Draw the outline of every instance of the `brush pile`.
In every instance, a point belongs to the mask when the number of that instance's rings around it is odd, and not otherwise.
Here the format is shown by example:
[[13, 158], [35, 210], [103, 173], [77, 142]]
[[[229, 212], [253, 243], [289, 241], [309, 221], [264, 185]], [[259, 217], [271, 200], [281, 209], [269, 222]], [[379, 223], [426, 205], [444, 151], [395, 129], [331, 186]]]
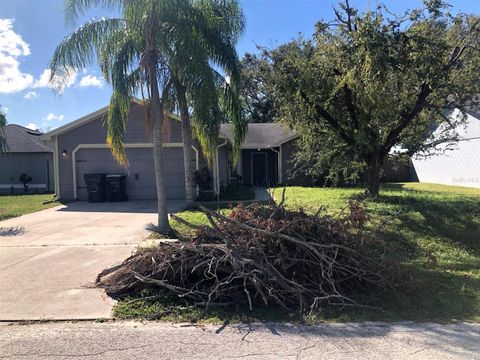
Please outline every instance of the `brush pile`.
[[278, 205], [274, 204], [265, 205], [255, 204], [237, 206], [227, 215], [201, 207], [211, 226], [200, 226], [189, 223], [176, 216], [176, 220], [195, 229], [195, 236], [180, 242], [161, 243], [156, 247], [136, 253], [119, 265], [103, 271], [97, 278], [97, 284], [105, 289], [110, 296], [118, 298], [133, 295], [146, 288], [158, 288], [187, 300], [198, 306], [248, 306], [251, 310], [255, 307], [275, 305], [288, 309], [314, 309], [326, 305], [360, 305], [355, 301], [356, 295], [367, 293], [368, 289], [388, 287], [381, 259], [374, 259], [366, 253], [367, 243], [362, 227], [368, 216], [356, 202], [351, 202], [349, 214], [342, 220], [336, 220], [319, 214], [309, 215], [303, 212], [286, 210], [282, 205], [283, 201]]

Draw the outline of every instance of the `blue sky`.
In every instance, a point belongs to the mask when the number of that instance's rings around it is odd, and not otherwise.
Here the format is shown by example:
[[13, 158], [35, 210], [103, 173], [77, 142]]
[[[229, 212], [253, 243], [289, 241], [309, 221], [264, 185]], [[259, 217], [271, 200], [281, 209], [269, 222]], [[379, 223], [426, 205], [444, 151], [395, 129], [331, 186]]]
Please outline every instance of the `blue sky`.
[[[79, 70], [61, 96], [55, 93], [47, 86], [48, 70], [48, 62], [56, 46], [64, 36], [74, 30], [75, 26], [65, 24], [62, 9], [64, 0], [0, 0], [0, 103], [9, 123], [15, 123], [27, 126], [40, 128], [45, 131], [57, 127], [96, 110], [108, 104], [111, 89], [102, 79], [97, 67], [93, 65], [85, 69]], [[295, 37], [300, 33], [310, 36], [313, 32], [315, 23], [322, 18], [329, 20], [333, 18], [332, 6], [337, 2], [333, 0], [242, 0], [247, 23], [246, 31], [238, 46], [239, 55], [256, 51], [256, 45], [271, 47], [278, 45]], [[480, 13], [480, 0], [451, 0], [454, 11], [471, 12]], [[391, 11], [397, 12], [420, 6], [421, 0], [384, 0]], [[364, 9], [377, 3], [377, 0], [351, 0], [352, 4]], [[88, 14], [77, 25], [92, 17], [107, 16], [109, 12], [98, 10]]]

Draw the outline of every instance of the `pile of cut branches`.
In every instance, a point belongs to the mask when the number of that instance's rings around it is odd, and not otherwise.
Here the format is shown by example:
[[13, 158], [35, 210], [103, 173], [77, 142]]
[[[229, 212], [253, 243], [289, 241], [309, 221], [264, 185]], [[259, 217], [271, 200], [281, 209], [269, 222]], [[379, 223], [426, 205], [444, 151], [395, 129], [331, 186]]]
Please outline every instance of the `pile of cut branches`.
[[382, 260], [367, 255], [365, 237], [358, 219], [366, 220], [365, 216], [359, 216], [359, 204], [350, 203], [355, 222], [347, 215], [342, 221], [318, 214], [310, 215], [303, 212], [286, 210], [281, 203], [267, 205], [253, 204], [234, 207], [228, 217], [206, 208], [200, 208], [210, 221], [210, 226], [197, 226], [175, 216], [176, 220], [195, 229], [195, 236], [182, 242], [161, 243], [156, 247], [136, 253], [119, 265], [103, 271], [97, 278], [97, 284], [105, 288], [108, 295], [119, 298], [135, 294], [146, 288], [158, 288], [185, 299], [198, 306], [225, 306], [234, 305], [247, 306], [251, 309], [258, 306], [277, 305], [287, 309], [313, 309], [326, 305], [358, 305], [354, 295], [363, 294], [369, 289], [388, 287]]

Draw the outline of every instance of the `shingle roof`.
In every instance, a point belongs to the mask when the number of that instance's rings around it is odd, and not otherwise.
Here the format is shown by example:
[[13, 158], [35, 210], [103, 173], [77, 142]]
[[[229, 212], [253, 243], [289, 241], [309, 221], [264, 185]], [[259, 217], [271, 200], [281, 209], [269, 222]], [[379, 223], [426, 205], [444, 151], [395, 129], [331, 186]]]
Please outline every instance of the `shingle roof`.
[[16, 124], [9, 124], [4, 127], [4, 131], [7, 145], [7, 152], [11, 153], [15, 153], [22, 152], [20, 153], [31, 152], [53, 152], [53, 149], [46, 145], [40, 140], [40, 136], [44, 134], [36, 130], [32, 130]]
[[[244, 142], [242, 148], [246, 149], [265, 148], [269, 148], [278, 146], [283, 143], [298, 137], [293, 132], [287, 129], [280, 124], [276, 123], [250, 123], [248, 126]], [[220, 134], [226, 137], [231, 142], [233, 142], [233, 130], [231, 124], [222, 124], [220, 128]]]

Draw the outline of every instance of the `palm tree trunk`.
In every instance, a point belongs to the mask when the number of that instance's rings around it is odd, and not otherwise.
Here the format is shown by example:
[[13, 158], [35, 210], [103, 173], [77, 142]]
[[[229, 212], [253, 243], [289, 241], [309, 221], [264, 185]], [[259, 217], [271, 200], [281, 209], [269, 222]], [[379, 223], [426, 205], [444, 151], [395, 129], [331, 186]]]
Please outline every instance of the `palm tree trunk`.
[[153, 121], [153, 151], [155, 171], [157, 196], [158, 218], [158, 231], [164, 233], [168, 233], [170, 229], [168, 218], [167, 205], [164, 180], [163, 157], [163, 134], [162, 127], [164, 119], [164, 115], [159, 94], [156, 71], [156, 64], [152, 63], [147, 69], [148, 73], [151, 96], [151, 114]]
[[167, 205], [165, 189], [163, 162], [163, 127], [164, 117], [163, 104], [160, 95], [158, 85], [158, 77], [157, 69], [158, 57], [156, 43], [156, 11], [157, 1], [151, 3], [152, 8], [149, 14], [149, 24], [147, 34], [147, 49], [144, 55], [143, 61], [147, 74], [150, 91], [151, 109], [151, 114], [153, 121], [153, 152], [156, 183], [157, 200], [158, 222], [158, 232], [167, 233], [171, 231], [168, 219]]
[[183, 148], [184, 160], [185, 180], [186, 200], [187, 204], [193, 203], [194, 199], [194, 186], [192, 166], [192, 143], [193, 145], [192, 136], [192, 132], [188, 107], [186, 96], [185, 88], [181, 86], [177, 86], [177, 94], [179, 105], [181, 118], [182, 128]]

